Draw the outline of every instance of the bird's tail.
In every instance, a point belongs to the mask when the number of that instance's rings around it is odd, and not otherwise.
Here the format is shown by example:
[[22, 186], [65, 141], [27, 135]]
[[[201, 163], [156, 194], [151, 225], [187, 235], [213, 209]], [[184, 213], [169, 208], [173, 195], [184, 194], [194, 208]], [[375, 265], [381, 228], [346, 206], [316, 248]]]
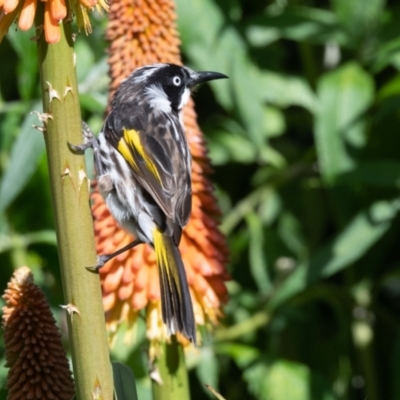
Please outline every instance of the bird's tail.
[[196, 329], [193, 309], [184, 266], [178, 248], [174, 243], [172, 237], [165, 235], [156, 228], [153, 233], [154, 243], [154, 248], [156, 253], [157, 263], [159, 269], [161, 293], [162, 315], [164, 321], [170, 334], [174, 334], [178, 331], [190, 340], [191, 342], [196, 343]]

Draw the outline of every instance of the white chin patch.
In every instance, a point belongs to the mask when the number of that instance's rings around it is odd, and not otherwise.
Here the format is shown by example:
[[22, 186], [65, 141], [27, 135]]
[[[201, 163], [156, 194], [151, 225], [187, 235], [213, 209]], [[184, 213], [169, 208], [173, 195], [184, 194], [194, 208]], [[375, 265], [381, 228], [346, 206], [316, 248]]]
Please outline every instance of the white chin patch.
[[161, 111], [165, 113], [170, 113], [171, 111], [171, 107], [170, 102], [166, 94], [160, 85], [152, 84], [146, 90], [146, 94], [149, 101], [149, 104], [155, 109]]
[[187, 88], [186, 87], [182, 96], [180, 104], [178, 109], [180, 110], [185, 106], [189, 99], [190, 95], [190, 89]]

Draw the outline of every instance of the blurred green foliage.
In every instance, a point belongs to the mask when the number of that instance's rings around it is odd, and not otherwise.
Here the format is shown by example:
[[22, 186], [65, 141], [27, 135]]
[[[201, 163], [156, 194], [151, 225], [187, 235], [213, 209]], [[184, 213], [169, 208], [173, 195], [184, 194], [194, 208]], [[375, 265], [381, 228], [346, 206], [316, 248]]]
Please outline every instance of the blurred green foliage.
[[[206, 334], [203, 346], [188, 356], [193, 400], [213, 397], [202, 385], [207, 382], [229, 400], [242, 399], [272, 400], [341, 399], [396, 400], [400, 398], [400, 315], [400, 192], [400, 4], [393, 0], [278, 0], [265, 2], [261, 0], [177, 0], [184, 63], [195, 69], [215, 70], [227, 74], [231, 79], [202, 87], [195, 95], [200, 124], [206, 135], [215, 172], [213, 178], [222, 213], [222, 228], [228, 237], [231, 253], [229, 290], [231, 298], [225, 309], [226, 317], [214, 337]], [[27, 263], [32, 269], [66, 331], [58, 305], [62, 303], [57, 255], [43, 139], [30, 125], [41, 125], [32, 111], [40, 111], [36, 51], [30, 35], [12, 31], [0, 46], [0, 279], [2, 292], [14, 268]], [[100, 128], [107, 97], [107, 68], [103, 36], [105, 20], [96, 20], [93, 36], [79, 35], [76, 43], [77, 63], [83, 117], [95, 130]], [[138, 325], [135, 344], [128, 353], [121, 334], [114, 345], [113, 358], [131, 365], [136, 376], [139, 399], [151, 398], [143, 325]], [[4, 387], [5, 369], [0, 368], [0, 387]]]

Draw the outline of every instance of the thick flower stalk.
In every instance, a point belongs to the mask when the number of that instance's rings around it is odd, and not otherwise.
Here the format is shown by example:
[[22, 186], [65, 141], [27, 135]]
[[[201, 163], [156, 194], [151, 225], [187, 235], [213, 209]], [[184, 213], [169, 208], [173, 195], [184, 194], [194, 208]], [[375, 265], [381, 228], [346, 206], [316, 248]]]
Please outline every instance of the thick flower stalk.
[[108, 11], [108, 5], [106, 0], [44, 0], [44, 8], [38, 6], [42, 0], [0, 0], [0, 42], [3, 38], [13, 21], [17, 20], [17, 25], [20, 30], [25, 31], [31, 28], [34, 22], [37, 10], [44, 13], [44, 19], [43, 26], [45, 38], [48, 43], [57, 43], [60, 39], [61, 33], [60, 28], [60, 24], [64, 20], [70, 20], [75, 14], [79, 29], [84, 29], [86, 33], [91, 33], [91, 26], [88, 14], [89, 11], [95, 8], [100, 12], [103, 10]]
[[[180, 249], [185, 267], [193, 303], [196, 322], [199, 325], [216, 325], [221, 314], [221, 306], [228, 296], [224, 282], [229, 278], [225, 268], [228, 253], [225, 239], [218, 229], [219, 210], [213, 195], [213, 188], [207, 176], [212, 172], [201, 132], [197, 124], [193, 101], [184, 109], [184, 123], [193, 159], [192, 170], [193, 191], [192, 214], [189, 224], [185, 227], [180, 245]], [[110, 42], [109, 60], [111, 80], [110, 91], [110, 99], [121, 81], [125, 78], [136, 68], [145, 64], [161, 62], [181, 63], [174, 2], [170, 0], [114, 0], [110, 6], [110, 20], [106, 36]], [[147, 308], [147, 335], [153, 345], [165, 341], [167, 334], [161, 318], [159, 278], [154, 252], [148, 245], [140, 245], [108, 262], [100, 271], [102, 282], [104, 304], [106, 312], [106, 319], [111, 332], [115, 332], [119, 324], [126, 321], [133, 323], [141, 309]], [[93, 212], [98, 254], [110, 253], [132, 241], [132, 237], [118, 226], [110, 214], [100, 195], [96, 191], [93, 195]], [[151, 346], [151, 357], [155, 356], [156, 346]], [[182, 336], [177, 336], [181, 343], [186, 343]]]
[[14, 272], [13, 276], [6, 289], [3, 298], [6, 304], [3, 308], [2, 324], [3, 322], [6, 365], [9, 369], [7, 380], [8, 400], [43, 399], [71, 400], [74, 394], [74, 386], [67, 358], [61, 342], [61, 336], [46, 299], [40, 288], [34, 284], [32, 274], [28, 267], [22, 267]]

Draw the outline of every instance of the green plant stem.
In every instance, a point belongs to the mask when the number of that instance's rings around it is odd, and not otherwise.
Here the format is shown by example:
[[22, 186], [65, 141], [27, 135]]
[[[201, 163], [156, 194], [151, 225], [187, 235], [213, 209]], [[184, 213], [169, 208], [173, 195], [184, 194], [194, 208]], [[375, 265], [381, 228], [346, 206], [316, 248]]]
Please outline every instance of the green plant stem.
[[153, 380], [152, 381], [153, 400], [190, 400], [190, 395], [187, 370], [186, 369], [184, 355], [182, 346], [176, 340], [175, 336], [173, 336], [170, 344], [165, 343], [162, 347], [162, 350], [160, 355], [155, 362], [155, 367], [158, 372], [162, 382], [162, 384]]
[[239, 323], [228, 328], [220, 329], [215, 333], [214, 338], [215, 342], [223, 341], [236, 340], [247, 334], [252, 332], [268, 324], [270, 320], [270, 315], [264, 311], [260, 311], [249, 318]]
[[380, 400], [379, 389], [377, 378], [376, 363], [374, 359], [373, 348], [374, 332], [371, 324], [366, 321], [353, 321], [352, 328], [353, 338], [362, 373], [365, 383], [365, 394], [367, 399], [374, 400]]
[[[65, 305], [70, 305], [68, 323], [77, 399], [85, 400], [92, 399], [112, 400], [113, 396], [112, 372], [109, 357], [104, 314], [98, 274], [91, 273], [84, 267], [96, 264], [96, 256], [94, 242], [94, 234], [89, 201], [89, 181], [86, 175], [84, 157], [72, 154], [66, 142], [77, 144], [82, 143], [81, 120], [70, 23], [60, 24], [62, 33], [59, 43], [50, 45], [46, 43], [42, 34], [38, 42], [39, 62], [44, 113], [48, 114], [44, 133], [48, 160], [62, 281]], [[37, 21], [38, 27], [42, 21]]]

